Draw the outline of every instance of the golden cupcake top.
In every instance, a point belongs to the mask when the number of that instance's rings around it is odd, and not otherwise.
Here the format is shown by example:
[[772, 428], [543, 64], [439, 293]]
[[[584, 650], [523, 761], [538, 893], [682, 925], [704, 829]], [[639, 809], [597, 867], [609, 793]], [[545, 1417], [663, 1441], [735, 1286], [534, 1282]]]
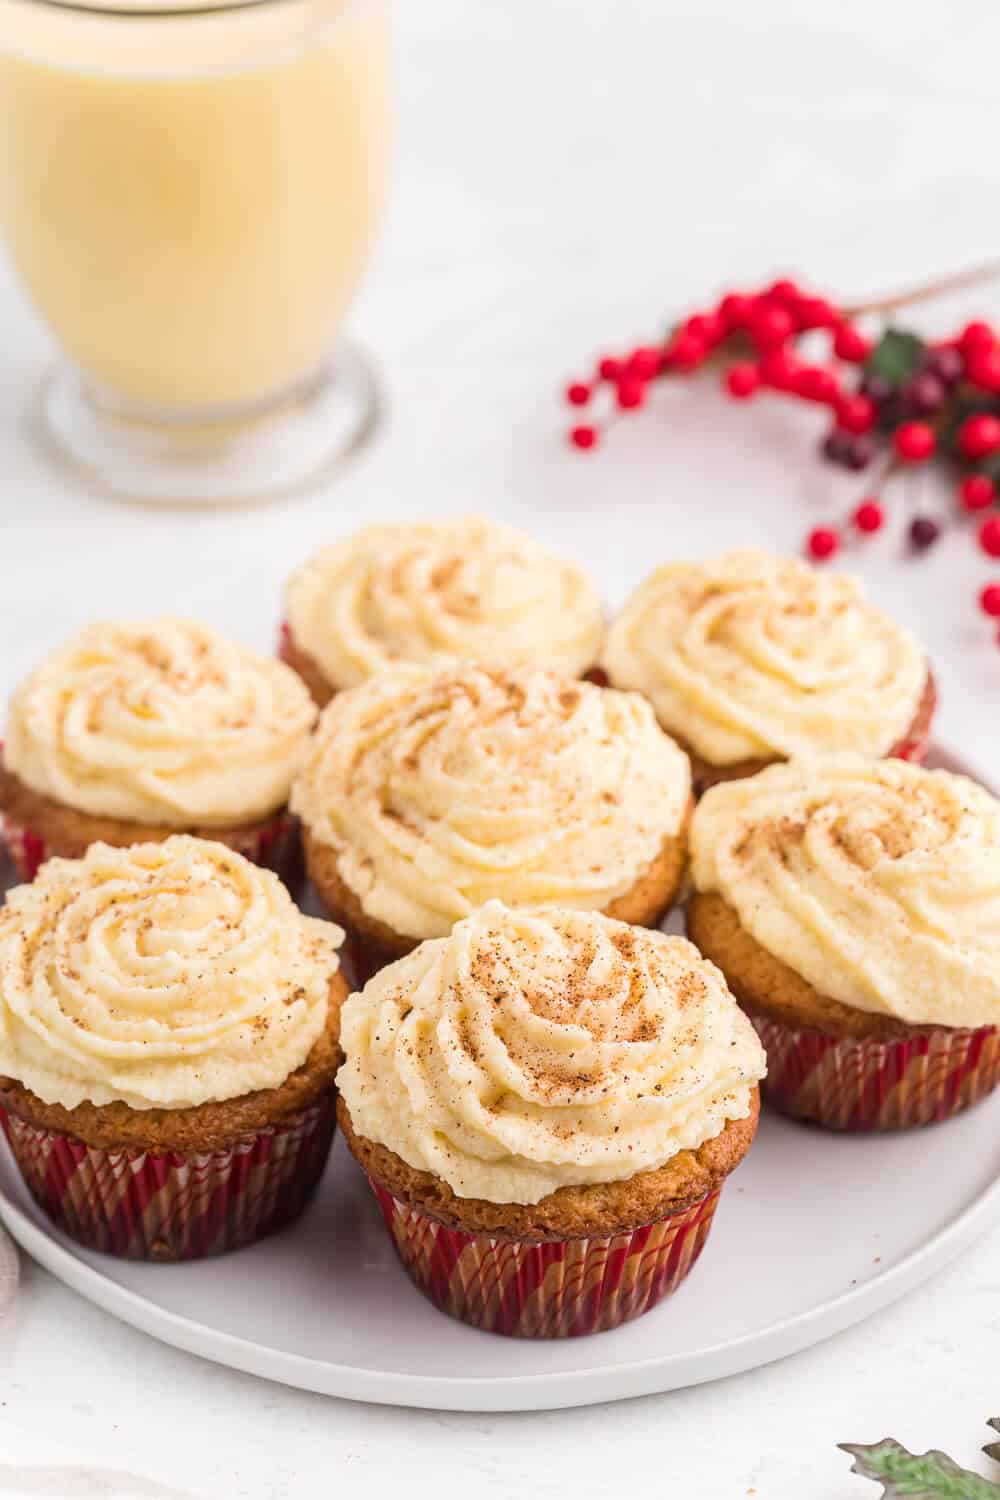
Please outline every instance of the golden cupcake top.
[[610, 629], [602, 662], [615, 686], [641, 691], [652, 701], [661, 723], [704, 760], [721, 767], [745, 760], [785, 758], [815, 752], [851, 750], [870, 756], [885, 755], [903, 738], [914, 720], [927, 680], [926, 659], [912, 635], [864, 599], [860, 584], [850, 576], [813, 569], [803, 562], [743, 549], [704, 562], [668, 564], [657, 569], [633, 594]]
[[316, 553], [291, 576], [286, 593], [286, 616], [295, 643], [318, 664], [331, 685], [338, 689], [356, 685], [393, 664], [403, 662], [438, 666], [466, 659], [501, 668], [535, 664], [575, 678], [595, 663], [603, 635], [602, 603], [582, 570], [516, 529], [475, 515], [456, 519], [369, 526]]
[[659, 728], [648, 704], [641, 698], [534, 670], [500, 672], [466, 664], [444, 672], [402, 667], [334, 698], [326, 709], [290, 801], [312, 836], [336, 851], [338, 872], [369, 914], [405, 937], [439, 937], [491, 896], [520, 907], [563, 905], [600, 909], [635, 886], [670, 837], [679, 833], [690, 801], [688, 758]]
[[692, 874], [697, 889], [720, 894], [758, 944], [804, 977], [818, 992], [864, 1011], [887, 1014], [908, 1023], [974, 1027], [1000, 1023], [1000, 802], [967, 778], [894, 760], [868, 761], [855, 755], [806, 759], [772, 767], [751, 778], [714, 787], [701, 800], [692, 823]]
[[42, 663], [14, 693], [10, 705], [4, 752], [5, 766], [31, 789], [87, 814], [150, 825], [217, 827], [258, 821], [282, 808], [317, 713], [299, 677], [282, 663], [241, 648], [202, 623], [172, 617], [142, 621], [100, 621], [81, 629]]
[[336, 1079], [357, 1133], [394, 1151], [409, 1166], [441, 1177], [458, 1196], [531, 1205], [562, 1186], [620, 1181], [663, 1165], [683, 1149], [695, 1149], [750, 1112], [752, 1090], [765, 1071], [764, 1053], [751, 1024], [739, 1010], [718, 970], [687, 941], [585, 912], [563, 910], [531, 915], [491, 901], [455, 927], [449, 937], [428, 942], [379, 973], [343, 1007], [341, 1041], [346, 1059]]
[[86, 1100], [97, 1106], [122, 1101], [135, 1109], [190, 1107], [279, 1086], [304, 1062], [326, 1023], [330, 979], [339, 967], [337, 950], [345, 935], [333, 924], [301, 915], [279, 878], [218, 844], [181, 835], [121, 850], [95, 843], [81, 860], [54, 859], [44, 864], [34, 882], [11, 890], [0, 913], [0, 1075], [13, 1078], [45, 1102], [72, 1109]]

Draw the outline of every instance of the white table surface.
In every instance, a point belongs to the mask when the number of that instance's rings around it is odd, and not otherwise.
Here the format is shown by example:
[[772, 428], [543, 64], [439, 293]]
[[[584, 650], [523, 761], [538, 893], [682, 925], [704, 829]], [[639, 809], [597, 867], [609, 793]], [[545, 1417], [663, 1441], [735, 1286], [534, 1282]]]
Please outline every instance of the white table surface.
[[[12, 286], [1, 283], [0, 416], [4, 692], [51, 645], [89, 614], [173, 610], [198, 614], [264, 648], [273, 641], [281, 576], [314, 544], [366, 519], [482, 508], [528, 526], [592, 566], [614, 605], [654, 559], [744, 541], [794, 550], [807, 526], [845, 509], [859, 489], [814, 460], [819, 417], [776, 402], [737, 408], [703, 389], [659, 402], [588, 460], [566, 451], [555, 392], [598, 348], [655, 333], [669, 314], [728, 284], [797, 269], [850, 298], [1000, 253], [994, 133], [1000, 10], [968, 0], [946, 7], [844, 0], [835, 7], [711, 0], [510, 0], [504, 5], [401, 3], [399, 170], [389, 228], [353, 326], [381, 363], [390, 411], [376, 442], [350, 470], [311, 498], [244, 513], [180, 513], [133, 509], [83, 494], [39, 456], [28, 432], [34, 384], [51, 346]], [[0, 1327], [0, 1495], [160, 1500], [326, 1496], [346, 1483], [372, 1494], [440, 1492], [442, 1484], [493, 1498], [681, 1494], [688, 1500], [827, 1500], [871, 1494], [833, 1444], [894, 1434], [914, 1447], [943, 1446], [971, 1465], [1000, 1400], [996, 1377], [1000, 1303], [1000, 1233], [917, 1293], [864, 1326], [784, 1363], [696, 1390], [566, 1413], [489, 1417], [369, 1408], [297, 1393], [194, 1360], [120, 1326], [27, 1263], [15, 1312]], [[960, 527], [923, 560], [904, 561], [896, 533], [851, 556], [877, 598], [925, 639], [942, 682], [940, 734], [997, 766], [1000, 654], [972, 599], [990, 570]], [[964, 310], [1000, 314], [998, 290], [926, 313], [927, 326], [944, 328]]]

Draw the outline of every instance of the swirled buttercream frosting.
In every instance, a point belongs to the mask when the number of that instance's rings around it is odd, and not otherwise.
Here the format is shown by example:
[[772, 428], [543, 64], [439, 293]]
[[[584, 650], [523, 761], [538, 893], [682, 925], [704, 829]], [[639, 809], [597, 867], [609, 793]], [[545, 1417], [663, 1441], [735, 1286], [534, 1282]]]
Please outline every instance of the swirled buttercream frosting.
[[12, 889], [0, 914], [0, 1074], [21, 1083], [45, 1102], [72, 1109], [86, 1100], [98, 1106], [121, 1101], [136, 1109], [190, 1107], [279, 1086], [304, 1062], [326, 1023], [329, 981], [338, 967], [337, 949], [344, 935], [335, 925], [301, 915], [278, 877], [214, 842], [176, 835], [165, 841], [121, 849], [95, 843], [81, 860], [52, 859], [44, 865], [33, 883]]
[[601, 603], [583, 571], [519, 531], [475, 515], [457, 519], [394, 525], [372, 525], [318, 552], [292, 575], [286, 591], [286, 615], [295, 643], [317, 663], [334, 689], [354, 686], [393, 664], [403, 662], [439, 666], [466, 659], [498, 667], [536, 665], [576, 677], [595, 663], [604, 633]]
[[170, 827], [219, 827], [256, 821], [282, 808], [316, 714], [300, 678], [284, 664], [237, 646], [202, 623], [163, 617], [147, 621], [94, 623], [78, 632], [30, 675], [11, 699], [4, 755], [6, 767], [35, 791], [89, 815]]
[[631, 889], [682, 824], [691, 795], [688, 759], [660, 728], [643, 698], [535, 671], [501, 673], [464, 665], [438, 674], [427, 669], [400, 668], [334, 698], [325, 710], [290, 801], [312, 836], [336, 850], [339, 876], [358, 897], [365, 912], [406, 937], [439, 937], [491, 896], [520, 907], [563, 905], [600, 909]]
[[699, 805], [692, 826], [692, 874], [698, 890], [717, 892], [735, 910], [743, 927], [762, 947], [806, 979], [818, 992], [861, 1010], [890, 1015], [907, 1023], [975, 1026], [1000, 1023], [1000, 802], [971, 780], [942, 771], [931, 771], [896, 760], [874, 761], [844, 755], [797, 760], [709, 790]]
[[653, 703], [661, 723], [703, 759], [719, 767], [744, 761], [840, 750], [875, 756], [886, 754], [904, 737], [915, 717], [927, 680], [927, 663], [914, 637], [867, 601], [858, 582], [850, 576], [819, 571], [800, 561], [745, 549], [706, 562], [669, 564], [659, 568], [635, 591], [610, 629], [602, 662], [615, 686], [642, 691]]
[[623, 924], [593, 913], [562, 910], [541, 914], [515, 912], [492, 900], [454, 928], [449, 937], [427, 942], [377, 975], [343, 1007], [341, 1040], [346, 1058], [337, 1080], [356, 1132], [393, 1150], [407, 1165], [439, 1175], [458, 1196], [531, 1205], [562, 1186], [620, 1181], [663, 1165], [683, 1149], [695, 1149], [750, 1112], [752, 1088], [765, 1072], [764, 1054], [750, 1023], [736, 1005], [719, 971], [685, 939]]

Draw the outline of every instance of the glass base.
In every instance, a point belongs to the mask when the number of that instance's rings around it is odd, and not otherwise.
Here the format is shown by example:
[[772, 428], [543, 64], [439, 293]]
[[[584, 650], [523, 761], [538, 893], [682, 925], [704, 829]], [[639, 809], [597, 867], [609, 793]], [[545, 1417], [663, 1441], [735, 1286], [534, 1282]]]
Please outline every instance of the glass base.
[[229, 505], [255, 503], [287, 495], [308, 487], [366, 442], [378, 423], [380, 402], [375, 376], [363, 355], [355, 347], [341, 342], [323, 369], [279, 397], [252, 408], [218, 409], [193, 416], [126, 407], [93, 391], [72, 367], [61, 364], [49, 374], [41, 394], [41, 419], [46, 442], [94, 486], [121, 499], [176, 505]]

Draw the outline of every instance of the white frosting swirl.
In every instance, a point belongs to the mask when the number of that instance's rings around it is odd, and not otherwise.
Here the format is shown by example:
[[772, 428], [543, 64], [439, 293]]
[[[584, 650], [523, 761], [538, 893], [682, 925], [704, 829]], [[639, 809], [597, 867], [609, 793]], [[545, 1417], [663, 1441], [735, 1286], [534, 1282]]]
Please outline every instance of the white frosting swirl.
[[719, 892], [757, 943], [806, 979], [819, 992], [861, 1010], [890, 1015], [908, 1023], [959, 1026], [1000, 1025], [1000, 802], [966, 778], [893, 760], [873, 761], [843, 754], [774, 766], [752, 778], [717, 786], [702, 798], [692, 824], [692, 874], [698, 890]]
[[716, 766], [816, 752], [850, 750], [873, 756], [885, 755], [903, 738], [913, 722], [927, 679], [926, 660], [911, 635], [864, 599], [859, 582], [849, 576], [818, 571], [801, 562], [746, 549], [705, 562], [662, 565], [633, 594], [608, 633], [603, 663], [614, 685], [639, 690], [651, 699], [661, 723], [705, 760]]
[[220, 827], [260, 820], [282, 807], [317, 713], [299, 677], [283, 664], [234, 645], [205, 625], [185, 620], [166, 618], [135, 622], [96, 622], [79, 631], [24, 682], [11, 699], [4, 757], [7, 768], [32, 789], [86, 814], [171, 827]]
[[292, 575], [286, 593], [287, 618], [295, 643], [316, 661], [335, 690], [354, 686], [393, 664], [403, 662], [440, 666], [464, 659], [502, 668], [533, 664], [576, 677], [595, 663], [604, 633], [601, 603], [583, 571], [517, 530], [475, 515], [453, 520], [370, 526], [318, 552]]
[[368, 913], [404, 936], [440, 937], [490, 896], [524, 908], [557, 905], [602, 908], [632, 888], [683, 822], [691, 791], [688, 759], [660, 729], [644, 699], [537, 671], [497, 673], [469, 665], [438, 674], [419, 668], [400, 668], [334, 698], [325, 711], [290, 802], [315, 838], [337, 850], [339, 874]]
[[41, 1099], [71, 1109], [87, 1100], [98, 1106], [122, 1100], [134, 1109], [189, 1107], [279, 1086], [304, 1062], [327, 1021], [329, 981], [338, 968], [337, 948], [344, 935], [335, 925], [301, 915], [278, 877], [216, 843], [174, 835], [169, 840], [119, 849], [95, 843], [81, 860], [52, 859], [44, 865], [33, 883], [12, 889], [0, 914], [0, 1074], [18, 1081]]
[[686, 940], [619, 923], [593, 913], [554, 911], [543, 916], [515, 913], [492, 900], [442, 939], [430, 941], [379, 973], [343, 1007], [341, 1043], [347, 1058], [336, 1079], [358, 1134], [392, 1149], [407, 1165], [439, 1175], [458, 1196], [531, 1205], [562, 1186], [619, 1181], [663, 1165], [683, 1149], [695, 1149], [750, 1112], [752, 1088], [765, 1072], [764, 1054], [749, 1021], [738, 1009], [719, 971]]

